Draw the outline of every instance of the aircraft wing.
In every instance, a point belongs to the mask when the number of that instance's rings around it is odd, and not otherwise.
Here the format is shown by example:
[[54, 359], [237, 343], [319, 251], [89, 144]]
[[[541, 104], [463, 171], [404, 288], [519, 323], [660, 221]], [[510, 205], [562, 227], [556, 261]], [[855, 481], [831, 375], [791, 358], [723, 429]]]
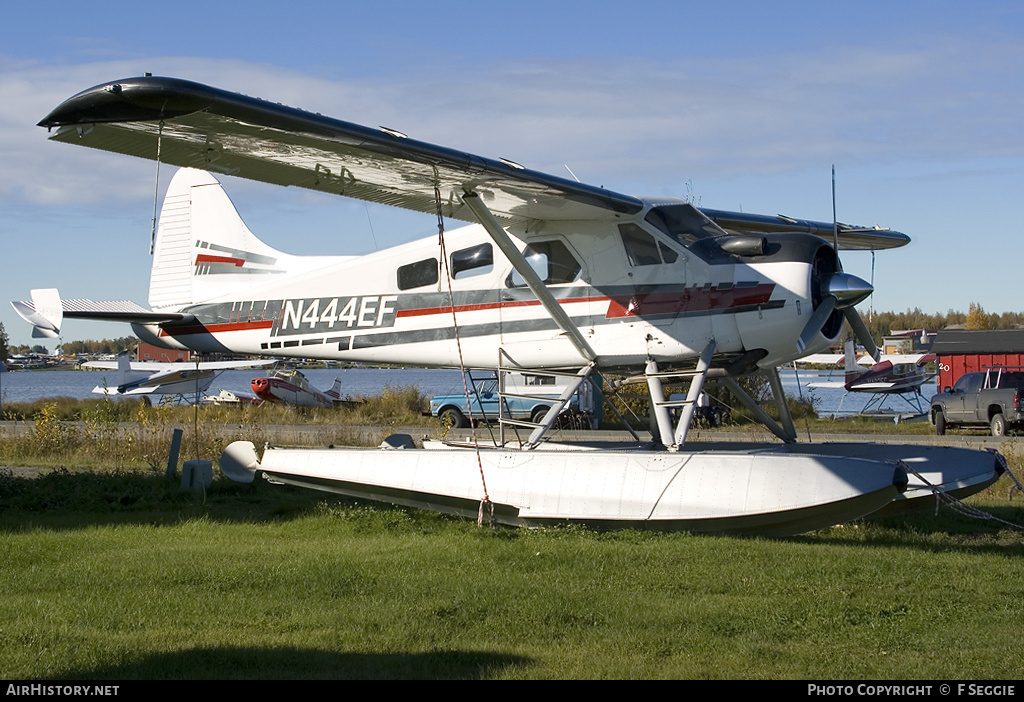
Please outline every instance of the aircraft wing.
[[848, 224], [794, 219], [783, 215], [767, 216], [701, 208], [702, 212], [727, 232], [738, 235], [801, 232], [817, 235], [831, 242], [834, 237], [834, 225], [838, 230], [838, 244], [840, 250], [873, 250], [895, 248], [909, 243], [909, 236], [892, 230], [876, 227], [864, 227]]
[[[894, 365], [905, 364], [910, 364], [923, 365], [935, 361], [938, 357], [933, 353], [919, 353], [917, 354], [904, 354], [884, 355], [880, 358], [880, 362], [889, 361]], [[870, 362], [870, 357], [866, 357]]]
[[808, 388], [828, 388], [837, 389], [845, 387], [845, 381], [819, 381], [806, 384]]
[[[198, 365], [198, 370], [219, 370], [242, 369], [268, 366], [277, 363], [277, 359], [269, 359], [230, 361], [202, 362], [197, 363], [192, 362], [138, 362], [134, 361], [130, 362], [130, 370], [154, 373], [170, 373], [180, 371], [196, 370]], [[118, 370], [118, 361], [90, 361], [82, 364], [82, 368], [93, 370]]]
[[[937, 357], [932, 353], [920, 353], [918, 354], [906, 354], [884, 355], [877, 362], [867, 354], [863, 354], [857, 358], [857, 364], [864, 366], [873, 366], [880, 362], [889, 361], [892, 365], [907, 364], [915, 364], [920, 365], [935, 361]], [[845, 356], [841, 354], [813, 354], [798, 359], [796, 363], [804, 363], [824, 365], [838, 364], [844, 364]]]
[[[503, 222], [526, 224], [546, 220], [598, 220], [639, 213], [646, 203], [639, 198], [530, 170], [507, 159], [490, 159], [418, 141], [392, 129], [365, 127], [297, 109], [179, 79], [146, 76], [97, 85], [66, 100], [38, 124], [57, 131], [50, 139], [152, 159], [171, 164], [288, 186], [296, 186], [436, 214], [439, 196], [444, 216], [469, 221], [478, 220], [460, 198], [464, 191], [477, 191], [492, 214]], [[702, 210], [731, 235], [802, 231], [833, 239], [833, 224], [714, 210]], [[907, 235], [882, 229], [867, 229], [843, 224], [839, 228], [839, 248], [873, 249], [901, 246], [909, 242]]]
[[478, 191], [495, 217], [513, 221], [598, 219], [639, 212], [644, 205], [639, 199], [526, 169], [510, 161], [488, 159], [410, 139], [396, 130], [369, 128], [183, 80], [143, 76], [95, 86], [66, 100], [38, 124], [48, 128], [59, 128], [52, 139], [155, 160], [160, 136], [160, 161], [280, 185], [303, 187], [433, 214], [437, 212], [435, 185], [439, 190], [446, 217], [476, 221], [458, 197], [466, 187]]
[[845, 361], [845, 356], [841, 354], [813, 354], [797, 359], [796, 363], [805, 363], [823, 365], [830, 365], [841, 364]]

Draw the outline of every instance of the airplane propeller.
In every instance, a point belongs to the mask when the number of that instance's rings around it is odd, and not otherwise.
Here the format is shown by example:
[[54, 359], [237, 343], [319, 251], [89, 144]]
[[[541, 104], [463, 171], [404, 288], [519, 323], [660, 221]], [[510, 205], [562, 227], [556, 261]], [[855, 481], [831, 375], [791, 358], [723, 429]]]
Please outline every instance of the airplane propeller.
[[834, 240], [832, 256], [819, 256], [815, 263], [812, 285], [818, 287], [815, 297], [821, 298], [797, 340], [797, 349], [801, 353], [826, 326], [838, 308], [850, 325], [857, 339], [877, 362], [880, 354], [865, 323], [854, 307], [873, 293], [873, 286], [859, 277], [843, 272], [838, 255], [838, 225], [835, 214], [835, 169], [833, 165], [832, 174], [833, 223]]
[[873, 288], [869, 283], [858, 277], [838, 270], [825, 279], [821, 281], [822, 298], [801, 333], [797, 341], [797, 348], [801, 353], [826, 326], [834, 312], [838, 309], [850, 324], [857, 338], [873, 357], [877, 357], [878, 351], [864, 322], [854, 306], [872, 294]]

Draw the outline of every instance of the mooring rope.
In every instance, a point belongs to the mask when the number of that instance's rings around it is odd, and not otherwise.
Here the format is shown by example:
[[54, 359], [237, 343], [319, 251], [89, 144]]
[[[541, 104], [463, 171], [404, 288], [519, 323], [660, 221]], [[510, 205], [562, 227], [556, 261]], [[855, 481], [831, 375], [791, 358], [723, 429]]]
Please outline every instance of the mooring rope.
[[[799, 378], [797, 366], [796, 362], [793, 363], [794, 375], [798, 389], [798, 393], [801, 404], [804, 402], [802, 391], [802, 387]], [[804, 417], [808, 439], [808, 443], [812, 441], [809, 423], [809, 413], [805, 412]]]
[[1010, 490], [1011, 496], [1014, 490], [1024, 493], [1024, 486], [1013, 474], [1010, 470], [1007, 459], [994, 448], [986, 448], [985, 450], [993, 454], [996, 458], [1003, 470], [1005, 474], [1009, 476], [1014, 485]]
[[440, 253], [439, 273], [443, 273], [448, 287], [450, 307], [453, 319], [453, 327], [459, 358], [459, 366], [461, 370], [473, 444], [477, 459], [479, 472], [483, 490], [483, 496], [478, 509], [478, 525], [482, 527], [485, 507], [487, 506], [489, 513], [488, 524], [493, 527], [494, 513], [494, 506], [489, 497], [476, 430], [465, 367], [454, 301], [454, 297], [444, 238], [444, 225], [441, 194], [439, 186], [435, 180], [434, 190], [437, 216]]
[[156, 170], [154, 188], [154, 195], [153, 212], [151, 230], [151, 238], [150, 255], [153, 256], [155, 249], [155, 241], [157, 226], [157, 214], [159, 191], [159, 179], [161, 158], [162, 140], [162, 133], [164, 126], [164, 122], [162, 119], [159, 124], [157, 139], [156, 164]]
[[[940, 506], [944, 503], [956, 512], [968, 517], [982, 520], [999, 522], [1011, 528], [1024, 531], [1024, 526], [1005, 520], [985, 511], [967, 504], [943, 490], [938, 486], [932, 484], [919, 473], [903, 461], [899, 461], [906, 471], [917, 478], [932, 491], [936, 499], [935, 513], [937, 517]], [[990, 447], [987, 451], [993, 453], [1004, 473], [1008, 475], [1015, 485], [1014, 489], [1024, 491], [1021, 484], [1009, 469], [1005, 457]]]

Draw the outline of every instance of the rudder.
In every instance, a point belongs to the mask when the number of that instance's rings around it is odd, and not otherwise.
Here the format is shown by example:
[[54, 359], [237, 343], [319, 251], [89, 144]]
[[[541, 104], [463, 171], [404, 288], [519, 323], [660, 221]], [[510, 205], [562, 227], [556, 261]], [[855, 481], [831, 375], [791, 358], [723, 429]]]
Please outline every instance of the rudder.
[[178, 308], [212, 299], [266, 282], [267, 277], [288, 272], [287, 262], [297, 258], [279, 252], [260, 241], [246, 226], [220, 184], [210, 173], [199, 170], [181, 167], [171, 180], [161, 210], [154, 249], [150, 283], [149, 304], [154, 309]]

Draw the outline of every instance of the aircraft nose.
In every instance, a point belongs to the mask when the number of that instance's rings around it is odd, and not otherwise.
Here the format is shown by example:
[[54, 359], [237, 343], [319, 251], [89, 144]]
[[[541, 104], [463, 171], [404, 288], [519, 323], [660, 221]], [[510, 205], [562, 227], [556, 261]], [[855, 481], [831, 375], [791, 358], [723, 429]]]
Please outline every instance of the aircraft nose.
[[843, 309], [855, 306], [873, 293], [873, 286], [857, 276], [841, 272], [831, 274], [827, 284], [827, 293], [834, 296], [837, 301], [837, 307]]

